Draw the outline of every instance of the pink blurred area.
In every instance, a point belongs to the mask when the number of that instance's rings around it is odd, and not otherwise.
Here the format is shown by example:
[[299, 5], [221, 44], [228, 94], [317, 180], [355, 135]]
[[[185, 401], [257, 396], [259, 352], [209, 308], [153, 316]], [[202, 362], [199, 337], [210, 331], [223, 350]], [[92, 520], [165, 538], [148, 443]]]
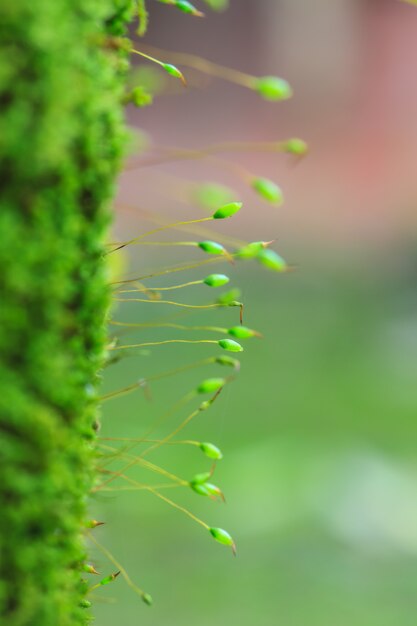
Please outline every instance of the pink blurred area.
[[[150, 168], [128, 170], [121, 177], [119, 204], [142, 207], [177, 217], [185, 208], [174, 193], [174, 176], [193, 181], [217, 181], [232, 186], [246, 203], [246, 210], [237, 227], [243, 235], [264, 233], [266, 222], [271, 235], [312, 241], [322, 247], [366, 245], [409, 240], [417, 226], [417, 9], [398, 0], [232, 0], [230, 10], [219, 15], [208, 11], [205, 20], [186, 16], [169, 7], [151, 3], [150, 29], [144, 41], [167, 50], [192, 53], [257, 76], [272, 74], [286, 78], [294, 88], [294, 98], [284, 103], [268, 103], [246, 89], [182, 68], [189, 79], [189, 89], [183, 90], [173, 78], [168, 81], [168, 93], [157, 97], [152, 107], [138, 110], [128, 107], [129, 122], [149, 134], [153, 143], [196, 149], [207, 144], [232, 140], [251, 141], [273, 141], [295, 136], [305, 139], [311, 147], [308, 156], [296, 165], [284, 155], [259, 153], [225, 154], [225, 158], [238, 161], [255, 174], [271, 178], [283, 188], [286, 202], [279, 210], [259, 200], [254, 193], [221, 166], [208, 161], [184, 162]], [[134, 212], [121, 211], [116, 232], [121, 235], [138, 227]]]

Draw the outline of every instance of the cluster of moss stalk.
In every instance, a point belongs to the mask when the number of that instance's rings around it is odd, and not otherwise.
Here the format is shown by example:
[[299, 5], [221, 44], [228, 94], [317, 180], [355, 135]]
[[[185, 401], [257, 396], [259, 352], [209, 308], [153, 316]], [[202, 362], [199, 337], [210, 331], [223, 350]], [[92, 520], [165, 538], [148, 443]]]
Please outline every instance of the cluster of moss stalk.
[[[148, 605], [152, 598], [133, 583], [124, 569], [92, 535], [91, 539], [118, 569], [88, 589], [84, 573], [98, 574], [87, 560], [83, 533], [96, 523], [87, 520], [87, 500], [97, 477], [96, 459], [97, 389], [106, 351], [106, 323], [111, 286], [105, 274], [106, 256], [129, 245], [185, 245], [228, 260], [256, 258], [261, 264], [276, 272], [288, 271], [285, 261], [264, 242], [240, 243], [232, 256], [221, 244], [210, 241], [162, 242], [146, 241], [147, 236], [169, 228], [228, 218], [241, 210], [241, 202], [226, 202], [209, 217], [158, 227], [127, 242], [105, 245], [111, 200], [126, 138], [122, 107], [128, 102], [144, 107], [143, 89], [127, 91], [128, 56], [136, 53], [185, 83], [185, 78], [178, 68], [134, 47], [126, 36], [126, 23], [138, 17], [138, 35], [146, 31], [147, 11], [143, 0], [15, 0], [0, 3], [0, 171], [2, 191], [0, 205], [0, 622], [12, 626], [77, 626], [89, 622], [87, 593], [116, 579], [119, 573]], [[269, 101], [282, 101], [292, 96], [290, 85], [281, 78], [269, 76], [258, 78], [187, 55], [174, 55], [174, 61], [250, 89]], [[158, 303], [196, 309], [223, 306], [239, 306], [241, 325], [226, 329], [208, 326], [199, 329], [229, 334], [238, 340], [260, 335], [242, 325], [243, 306], [230, 291], [210, 305], [193, 305], [162, 300]], [[209, 407], [229, 379], [208, 379], [191, 394], [214, 393], [213, 397], [199, 405], [174, 431], [141, 454], [167, 443], [199, 413]], [[283, 193], [275, 183], [229, 164], [262, 199], [279, 206]], [[196, 520], [216, 541], [235, 550], [233, 539], [225, 530], [213, 528], [153, 488], [133, 482]], [[235, 353], [244, 349], [233, 338], [215, 340], [172, 340], [113, 346], [114, 350], [174, 343], [209, 343]], [[249, 149], [285, 152], [298, 158], [304, 155], [308, 146], [297, 138], [282, 142], [251, 144]], [[247, 150], [249, 145], [232, 143], [208, 146], [205, 150], [171, 152], [161, 158], [202, 158], [225, 150]], [[203, 496], [223, 498], [220, 489], [208, 482], [212, 471], [181, 482]], [[201, 284], [216, 288], [230, 281], [224, 274], [210, 274], [205, 278], [159, 289], [163, 292]], [[147, 291], [136, 279], [117, 282], [115, 300], [125, 293]], [[181, 0], [158, 0], [199, 18], [204, 14], [189, 3]], [[212, 460], [221, 459], [221, 451], [210, 443], [173, 442], [196, 445]], [[223, 355], [203, 360], [239, 369], [237, 360]], [[108, 395], [113, 398], [137, 389], [141, 382]], [[204, 0], [211, 8], [224, 9], [226, 1]], [[155, 300], [129, 297], [127, 301], [151, 303]], [[122, 475], [120, 471], [103, 482], [101, 487]], [[176, 476], [156, 467], [162, 473], [178, 481]], [[198, 262], [182, 269], [200, 267]], [[177, 324], [168, 324], [172, 328], [185, 329]]]
[[104, 322], [109, 301], [103, 265], [103, 239], [109, 219], [106, 203], [110, 200], [124, 142], [122, 102], [125, 65], [124, 53], [106, 46], [107, 35], [123, 35], [125, 22], [130, 18], [133, 8], [130, 0], [16, 0], [0, 3], [0, 171], [2, 192], [0, 202], [0, 479], [0, 622], [9, 626], [75, 626], [88, 620], [82, 571], [86, 559], [82, 533], [86, 523], [86, 501], [94, 475], [93, 445], [96, 408], [96, 383], [103, 360], [105, 337]]

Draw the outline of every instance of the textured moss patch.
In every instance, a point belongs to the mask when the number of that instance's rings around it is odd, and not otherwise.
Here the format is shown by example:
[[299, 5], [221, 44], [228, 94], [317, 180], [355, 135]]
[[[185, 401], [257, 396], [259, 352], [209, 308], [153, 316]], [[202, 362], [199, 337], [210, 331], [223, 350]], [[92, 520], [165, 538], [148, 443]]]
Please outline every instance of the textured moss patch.
[[124, 21], [131, 15], [131, 0], [14, 0], [0, 5], [0, 176], [1, 181], [0, 214], [0, 574], [0, 617], [7, 626], [74, 626], [86, 623], [88, 611], [81, 607], [85, 592], [81, 569], [85, 558], [82, 531], [85, 522], [86, 500], [94, 475], [94, 422], [96, 418], [96, 385], [103, 358], [105, 342], [104, 322], [109, 300], [103, 262], [103, 238], [110, 215], [105, 203], [111, 198], [124, 140], [122, 104], [124, 53], [105, 48], [102, 41], [104, 33], [122, 34]]

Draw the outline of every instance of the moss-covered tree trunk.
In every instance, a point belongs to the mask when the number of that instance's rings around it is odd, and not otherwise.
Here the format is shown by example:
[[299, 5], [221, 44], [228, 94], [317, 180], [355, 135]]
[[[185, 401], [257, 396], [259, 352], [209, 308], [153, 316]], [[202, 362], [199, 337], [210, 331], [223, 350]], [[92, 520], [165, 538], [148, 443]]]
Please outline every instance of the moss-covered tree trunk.
[[85, 594], [82, 571], [86, 553], [82, 536], [86, 514], [86, 500], [93, 478], [93, 453], [96, 385], [105, 347], [104, 321], [109, 298], [103, 263], [103, 239], [109, 216], [105, 206], [111, 196], [122, 144], [120, 54], [105, 46], [104, 33], [117, 32], [129, 0], [12, 0], [0, 4], [0, 368], [0, 622], [8, 626], [73, 626], [86, 623], [88, 612], [82, 607]]

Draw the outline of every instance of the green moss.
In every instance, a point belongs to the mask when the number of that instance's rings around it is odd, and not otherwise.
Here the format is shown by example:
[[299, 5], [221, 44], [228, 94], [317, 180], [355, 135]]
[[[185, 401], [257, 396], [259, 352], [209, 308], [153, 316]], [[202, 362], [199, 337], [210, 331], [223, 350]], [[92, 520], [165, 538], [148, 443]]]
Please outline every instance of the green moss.
[[124, 22], [132, 14], [131, 0], [14, 0], [0, 5], [0, 172], [2, 192], [0, 202], [0, 441], [0, 617], [7, 626], [73, 626], [86, 623], [85, 588], [81, 573], [85, 552], [82, 530], [85, 523], [86, 499], [94, 477], [94, 422], [96, 418], [96, 386], [103, 359], [106, 338], [104, 324], [109, 298], [103, 261], [103, 239], [110, 216], [106, 204], [111, 197], [124, 141], [123, 120], [121, 107], [123, 83], [121, 54], [101, 44], [103, 33], [122, 34]]

